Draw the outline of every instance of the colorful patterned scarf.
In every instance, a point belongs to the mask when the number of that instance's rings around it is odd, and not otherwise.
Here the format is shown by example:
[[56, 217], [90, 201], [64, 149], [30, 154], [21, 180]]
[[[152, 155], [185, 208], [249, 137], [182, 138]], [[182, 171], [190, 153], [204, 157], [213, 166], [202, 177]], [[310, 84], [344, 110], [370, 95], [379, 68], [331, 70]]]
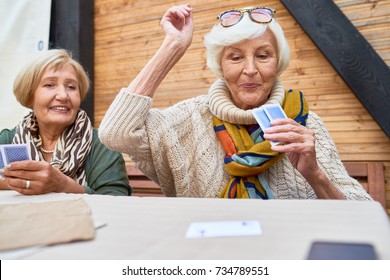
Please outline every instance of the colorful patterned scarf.
[[[264, 133], [261, 129], [258, 124], [248, 126], [232, 124], [221, 120], [213, 116], [213, 121], [214, 129], [226, 154], [224, 161], [224, 165], [231, 178], [220, 195], [219, 198], [256, 198], [267, 199], [273, 196], [266, 182], [261, 175], [261, 173], [277, 162], [283, 155], [279, 153], [272, 151], [270, 142], [262, 137]], [[292, 119], [305, 126], [308, 115], [308, 105], [300, 91], [289, 90], [286, 94], [283, 106], [282, 106], [287, 116]]]
[[[64, 174], [73, 179], [78, 183], [82, 185], [87, 185], [85, 169], [85, 162], [92, 147], [92, 125], [85, 111], [79, 109], [75, 122], [64, 131], [57, 141], [50, 164], [54, 167], [58, 169]], [[40, 161], [44, 159], [41, 149], [42, 143], [42, 139], [39, 133], [39, 126], [35, 114], [31, 111], [21, 122], [16, 128], [16, 132], [12, 142], [16, 144], [21, 143], [30, 143], [31, 156], [33, 160]]]

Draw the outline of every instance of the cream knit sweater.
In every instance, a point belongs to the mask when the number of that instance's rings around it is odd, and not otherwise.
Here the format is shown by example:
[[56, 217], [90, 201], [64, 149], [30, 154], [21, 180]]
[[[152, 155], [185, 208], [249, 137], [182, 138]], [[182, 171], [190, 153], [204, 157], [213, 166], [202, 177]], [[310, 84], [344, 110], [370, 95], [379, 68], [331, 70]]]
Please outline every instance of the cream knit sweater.
[[[245, 111], [235, 107], [231, 101], [225, 83], [221, 80], [217, 80], [211, 87], [208, 95], [203, 95], [180, 102], [164, 110], [151, 109], [152, 98], [134, 94], [122, 89], [108, 110], [99, 128], [99, 137], [109, 148], [128, 154], [140, 169], [153, 180], [160, 185], [165, 195], [183, 197], [217, 197], [221, 192], [229, 179], [229, 175], [225, 170], [223, 164], [224, 152], [213, 129], [212, 114], [227, 122], [242, 124], [251, 124], [256, 123], [250, 110]], [[319, 165], [324, 170], [328, 177], [345, 195], [347, 199], [366, 200], [372, 200], [359, 183], [348, 175], [340, 159], [334, 143], [320, 118], [310, 111], [306, 126], [314, 131], [316, 138], [316, 152]], [[264, 175], [275, 197], [281, 199], [315, 199], [316, 195], [310, 186], [297, 170], [293, 166], [285, 155], [279, 162], [267, 170]], [[271, 94], [267, 103], [284, 102], [284, 90], [281, 82], [276, 82]]]

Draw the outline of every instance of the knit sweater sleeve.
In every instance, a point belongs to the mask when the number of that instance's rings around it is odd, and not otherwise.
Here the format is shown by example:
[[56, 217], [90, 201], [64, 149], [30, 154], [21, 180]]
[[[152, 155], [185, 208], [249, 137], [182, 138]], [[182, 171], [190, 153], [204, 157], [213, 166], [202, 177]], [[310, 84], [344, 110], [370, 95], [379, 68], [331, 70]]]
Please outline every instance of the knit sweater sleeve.
[[[164, 110], [160, 110], [151, 108], [152, 99], [148, 97], [142, 96], [122, 90], [118, 95], [108, 110], [99, 128], [99, 136], [102, 142], [107, 145], [110, 149], [126, 153], [147, 176], [160, 185], [164, 193], [168, 196], [177, 196], [177, 190], [188, 179], [188, 175], [186, 171], [190, 169], [190, 160], [196, 148], [190, 145], [195, 142], [195, 138], [192, 142], [187, 138], [191, 136], [191, 131], [196, 130], [196, 126], [201, 120], [197, 118], [200, 114], [195, 108], [199, 108], [196, 101], [185, 102], [185, 104], [179, 103]], [[189, 144], [189, 147], [183, 143]]]
[[310, 112], [310, 115], [307, 126], [314, 131], [316, 138], [316, 151], [318, 163], [322, 169], [337, 188], [342, 191], [345, 196], [348, 200], [373, 200], [358, 181], [349, 176], [341, 160], [335, 144], [321, 118], [313, 112]]
[[151, 158], [149, 142], [145, 124], [147, 118], [152, 104], [152, 98], [132, 93], [123, 88], [116, 97], [106, 113], [99, 127], [99, 138], [104, 144], [112, 150], [122, 152], [130, 155], [131, 159], [138, 162], [138, 159], [149, 159]]

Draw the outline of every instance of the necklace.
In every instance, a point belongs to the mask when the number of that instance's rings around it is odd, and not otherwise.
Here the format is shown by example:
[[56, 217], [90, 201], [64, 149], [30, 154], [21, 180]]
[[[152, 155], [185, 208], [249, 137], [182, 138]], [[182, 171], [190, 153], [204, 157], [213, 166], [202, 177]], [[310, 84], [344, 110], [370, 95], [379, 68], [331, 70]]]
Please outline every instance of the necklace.
[[47, 154], [51, 154], [55, 151], [53, 150], [45, 150], [41, 145], [41, 148], [40, 148], [42, 152]]

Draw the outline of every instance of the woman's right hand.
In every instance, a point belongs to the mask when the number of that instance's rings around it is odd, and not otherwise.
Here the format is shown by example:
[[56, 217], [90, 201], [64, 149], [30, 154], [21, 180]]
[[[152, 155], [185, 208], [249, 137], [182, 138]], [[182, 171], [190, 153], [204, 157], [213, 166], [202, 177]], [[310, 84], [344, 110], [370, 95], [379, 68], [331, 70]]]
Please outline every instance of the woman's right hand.
[[11, 189], [25, 195], [34, 195], [43, 194], [51, 192], [78, 193], [84, 193], [85, 191], [83, 187], [57, 169], [51, 166], [48, 162], [44, 161], [24, 160], [26, 161], [21, 161], [13, 162], [4, 168], [1, 173], [3, 177], [2, 184], [7, 186]]
[[186, 49], [190, 46], [192, 40], [194, 25], [193, 27], [192, 13], [192, 9], [189, 4], [178, 6], [174, 6], [168, 9], [162, 18], [160, 24], [166, 34], [167, 38], [168, 38], [178, 43]]
[[[160, 24], [166, 35], [162, 44], [158, 50], [127, 88], [128, 92], [135, 93], [146, 96], [153, 97], [156, 90], [165, 77], [186, 52], [192, 41], [193, 31], [192, 9], [187, 3], [186, 5], [174, 6], [167, 10], [161, 20]], [[104, 128], [105, 125], [104, 118], [100, 126]]]

